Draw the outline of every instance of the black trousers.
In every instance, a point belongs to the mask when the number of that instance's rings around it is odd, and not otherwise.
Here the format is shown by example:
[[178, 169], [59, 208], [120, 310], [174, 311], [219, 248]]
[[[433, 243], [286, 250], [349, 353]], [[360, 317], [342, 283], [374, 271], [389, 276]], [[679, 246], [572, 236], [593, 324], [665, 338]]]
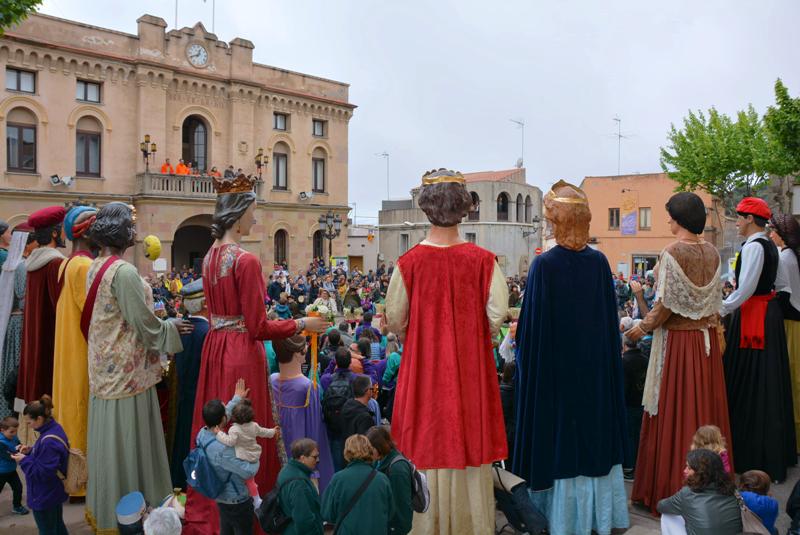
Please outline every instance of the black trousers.
[[220, 517], [220, 535], [252, 535], [253, 531], [253, 527], [254, 511], [252, 498], [248, 498], [245, 502], [234, 504], [217, 503]]
[[10, 484], [13, 496], [13, 507], [17, 508], [22, 506], [22, 493], [23, 489], [21, 481], [17, 472], [15, 470], [14, 472], [0, 473], [0, 493], [5, 487], [6, 483]]
[[63, 521], [63, 507], [60, 503], [59, 505], [47, 510], [37, 511], [33, 511], [34, 519], [39, 531], [39, 535], [69, 535], [67, 530]]

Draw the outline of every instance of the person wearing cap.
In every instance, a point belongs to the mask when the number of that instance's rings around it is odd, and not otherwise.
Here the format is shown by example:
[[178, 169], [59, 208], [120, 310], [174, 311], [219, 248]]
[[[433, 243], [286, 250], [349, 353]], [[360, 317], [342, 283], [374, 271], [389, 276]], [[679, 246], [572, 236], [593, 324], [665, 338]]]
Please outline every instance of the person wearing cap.
[[775, 299], [775, 285], [779, 264], [779, 251], [768, 238], [765, 228], [772, 214], [766, 202], [757, 197], [746, 197], [738, 204], [736, 225], [740, 236], [746, 238], [735, 266], [737, 288], [723, 301], [721, 314], [727, 316], [726, 348], [723, 360], [725, 372], [732, 436], [728, 437], [732, 446], [734, 467], [739, 474], [755, 468], [767, 472], [773, 481], [786, 480], [787, 467], [795, 465], [797, 457], [788, 354], [780, 302]]
[[800, 225], [792, 214], [775, 214], [770, 221], [770, 237], [779, 249], [779, 266], [775, 284], [778, 300], [783, 311], [791, 378], [794, 413], [795, 435], [800, 437], [800, 263], [797, 258], [800, 253]]
[[[88, 398], [89, 392], [87, 350], [87, 343], [80, 326], [81, 318], [86, 297], [86, 277], [93, 258], [91, 241], [86, 237], [87, 230], [94, 221], [97, 209], [91, 206], [78, 205], [71, 208], [64, 218], [64, 233], [67, 239], [72, 242], [72, 252], [67, 261], [62, 263], [59, 270], [59, 279], [61, 287], [56, 309], [56, 316], [52, 396], [54, 407], [54, 416], [58, 419], [68, 436], [73, 447], [85, 452], [88, 421]], [[82, 496], [84, 491], [75, 495]]]
[[[27, 280], [26, 282], [23, 337], [17, 386], [17, 398], [27, 403], [38, 400], [43, 394], [52, 394], [56, 307], [60, 289], [59, 269], [65, 258], [59, 249], [65, 246], [62, 232], [63, 222], [66, 212], [64, 206], [51, 206], [37, 211], [29, 216], [28, 223], [34, 230], [34, 235], [39, 247], [32, 252], [26, 260]], [[21, 441], [28, 443], [28, 436], [21, 431]]]
[[200, 278], [183, 286], [181, 294], [185, 311], [184, 319], [188, 320], [194, 327], [193, 333], [181, 335], [183, 350], [175, 355], [178, 388], [177, 397], [177, 411], [173, 447], [171, 454], [171, 471], [173, 487], [185, 487], [186, 477], [182, 463], [189, 453], [192, 440], [192, 423], [197, 386], [201, 363], [202, 348], [209, 330], [208, 312], [203, 287], [203, 280]]

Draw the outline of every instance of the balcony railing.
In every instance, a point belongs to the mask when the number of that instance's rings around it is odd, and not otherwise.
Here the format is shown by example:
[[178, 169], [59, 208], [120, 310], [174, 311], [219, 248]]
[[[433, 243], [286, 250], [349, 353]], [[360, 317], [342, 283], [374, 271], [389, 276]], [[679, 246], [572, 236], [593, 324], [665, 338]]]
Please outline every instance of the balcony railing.
[[[143, 173], [137, 175], [138, 191], [140, 195], [191, 198], [215, 198], [216, 196], [211, 177], [207, 176], [177, 175], [167, 175], [155, 173]], [[259, 198], [261, 197], [262, 182], [256, 182], [256, 193]]]

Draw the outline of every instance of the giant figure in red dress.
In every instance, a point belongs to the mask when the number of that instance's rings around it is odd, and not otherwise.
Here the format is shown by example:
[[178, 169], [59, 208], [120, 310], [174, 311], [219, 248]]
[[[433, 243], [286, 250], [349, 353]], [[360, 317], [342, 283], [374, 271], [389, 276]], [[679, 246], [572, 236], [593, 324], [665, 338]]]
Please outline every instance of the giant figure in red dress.
[[496, 335], [507, 314], [508, 295], [506, 282], [493, 253], [461, 239], [458, 232], [458, 224], [473, 206], [462, 174], [441, 169], [425, 175], [418, 203], [433, 225], [427, 238], [400, 258], [393, 273], [387, 296], [387, 316], [391, 330], [406, 339], [397, 386], [391, 431], [400, 451], [427, 475], [431, 496], [429, 512], [415, 515], [412, 534], [482, 534], [494, 532], [495, 517], [491, 463], [507, 457], [507, 445], [491, 338]]
[[[218, 195], [211, 232], [216, 240], [203, 261], [203, 285], [209, 314], [210, 328], [203, 347], [201, 368], [197, 388], [192, 431], [193, 438], [203, 426], [202, 409], [204, 404], [212, 399], [228, 400], [233, 394], [236, 382], [240, 377], [246, 380], [257, 423], [264, 427], [274, 427], [270, 396], [267, 386], [268, 371], [263, 340], [287, 338], [303, 330], [322, 331], [328, 326], [319, 318], [305, 318], [298, 320], [267, 321], [264, 301], [265, 287], [260, 260], [238, 244], [242, 236], [246, 236], [255, 222], [254, 216], [256, 195], [253, 190], [255, 180], [240, 174], [235, 180], [214, 180]], [[216, 535], [219, 531], [219, 519], [216, 503], [189, 489], [184, 534]], [[262, 450], [259, 470], [255, 478], [262, 496], [273, 487], [281, 467], [277, 452], [275, 440], [259, 439]]]

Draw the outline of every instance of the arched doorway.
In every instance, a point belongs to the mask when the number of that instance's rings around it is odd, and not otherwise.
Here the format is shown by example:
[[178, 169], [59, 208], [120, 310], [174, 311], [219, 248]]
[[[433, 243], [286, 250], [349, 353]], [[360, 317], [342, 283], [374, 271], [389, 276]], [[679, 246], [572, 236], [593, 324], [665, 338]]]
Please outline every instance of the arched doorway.
[[286, 230], [280, 229], [274, 234], [274, 260], [275, 264], [282, 264], [286, 263], [288, 258], [287, 249], [288, 235]]
[[208, 129], [206, 124], [202, 118], [196, 115], [190, 115], [184, 121], [182, 127], [182, 158], [187, 164], [190, 162], [198, 169], [204, 171], [207, 169], [207, 157]]
[[202, 261], [213, 243], [210, 228], [212, 216], [206, 214], [191, 217], [180, 224], [174, 235], [172, 247], [172, 266], [181, 271], [184, 266], [194, 269], [197, 274], [202, 273]]
[[324, 233], [322, 230], [316, 230], [313, 235], [313, 259], [325, 259]]

